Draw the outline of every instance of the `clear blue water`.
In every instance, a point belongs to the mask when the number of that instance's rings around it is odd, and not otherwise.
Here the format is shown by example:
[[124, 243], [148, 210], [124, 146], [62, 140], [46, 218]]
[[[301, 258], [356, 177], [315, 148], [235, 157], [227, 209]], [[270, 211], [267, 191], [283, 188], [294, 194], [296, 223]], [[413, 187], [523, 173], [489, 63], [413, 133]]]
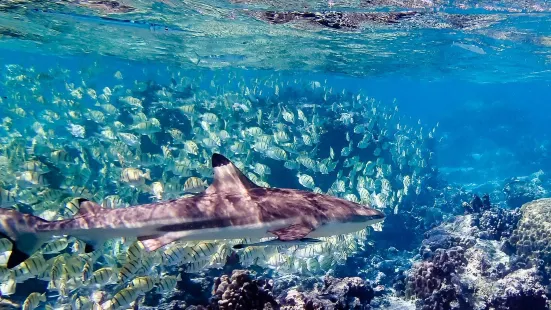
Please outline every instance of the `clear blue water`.
[[[547, 157], [547, 150], [541, 147], [549, 143], [548, 130], [551, 116], [543, 111], [547, 110], [549, 102], [548, 95], [551, 89], [551, 82], [544, 78], [520, 82], [482, 83], [452, 76], [440, 76], [435, 74], [435, 80], [431, 82], [429, 74], [419, 77], [393, 72], [389, 72], [382, 76], [360, 77], [314, 72], [294, 71], [278, 71], [283, 77], [318, 80], [326, 80], [336, 88], [343, 88], [351, 92], [361, 91], [386, 104], [396, 103], [402, 112], [414, 122], [418, 120], [429, 126], [439, 125], [439, 148], [438, 165], [443, 168], [445, 173], [451, 171], [450, 180], [461, 182], [472, 182], [477, 183], [529, 174], [541, 169], [548, 170]], [[104, 69], [96, 69], [100, 72], [107, 68], [122, 70], [133, 76], [137, 75], [165, 82], [168, 77], [156, 75], [156, 70], [167, 68], [163, 65], [149, 62], [145, 63], [125, 60], [119, 58], [94, 55], [84, 57], [70, 56], [41, 55], [33, 52], [13, 52], [6, 49], [2, 55], [3, 62], [30, 65], [36, 68], [49, 68], [52, 62], [60, 67], [88, 69], [94, 62]], [[264, 76], [271, 74], [271, 70], [254, 70], [239, 68], [233, 69], [229, 65], [217, 70], [221, 72], [238, 71], [249, 77]], [[104, 86], [116, 83], [115, 79], [107, 73], [101, 79]], [[462, 168], [471, 168], [477, 170], [477, 174], [457, 172]], [[485, 56], [479, 56], [478, 62], [484, 62]], [[203, 68], [197, 68], [203, 74], [209, 71]], [[149, 71], [149, 76], [142, 72]]]

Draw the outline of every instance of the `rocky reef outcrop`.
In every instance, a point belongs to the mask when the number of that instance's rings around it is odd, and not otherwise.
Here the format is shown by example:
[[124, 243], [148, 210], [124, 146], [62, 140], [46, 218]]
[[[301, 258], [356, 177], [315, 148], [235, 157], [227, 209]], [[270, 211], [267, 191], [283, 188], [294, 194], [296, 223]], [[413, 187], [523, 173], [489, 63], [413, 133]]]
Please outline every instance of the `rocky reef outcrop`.
[[229, 310], [246, 309], [280, 309], [272, 294], [273, 280], [259, 279], [252, 277], [249, 271], [243, 270], [234, 270], [231, 276], [224, 275], [215, 279], [213, 291], [213, 296], [212, 301], [209, 307], [211, 309]]
[[503, 189], [507, 203], [510, 208], [517, 208], [528, 202], [548, 196], [548, 192], [546, 189], [548, 183], [547, 177], [541, 170], [529, 176], [523, 177], [513, 178], [507, 181], [504, 186]]
[[547, 244], [540, 240], [546, 236], [547, 227], [541, 222], [551, 214], [551, 200], [528, 203], [520, 210], [508, 210], [490, 207], [482, 198], [479, 202], [475, 197], [475, 208], [469, 210], [471, 214], [460, 216], [427, 232], [419, 252], [417, 261], [411, 269], [396, 279], [395, 286], [398, 292], [415, 301], [417, 309], [472, 309], [479, 310], [502, 309], [549, 309], [545, 276], [541, 266], [541, 260], [545, 261]]
[[507, 241], [509, 248], [520, 257], [520, 261], [525, 261], [529, 264], [538, 265], [548, 279], [551, 272], [551, 223], [550, 219], [551, 213], [551, 199], [539, 199], [523, 205], [521, 209], [522, 215], [517, 228], [512, 233], [510, 237]]
[[172, 298], [163, 298], [161, 302], [151, 306], [139, 307], [146, 309], [168, 309], [219, 310], [252, 309], [264, 310], [273, 309], [296, 310], [322, 309], [326, 310], [339, 309], [372, 309], [370, 304], [377, 294], [370, 282], [358, 277], [337, 278], [328, 275], [323, 278], [313, 277], [301, 277], [297, 275], [289, 275], [273, 279], [269, 279], [259, 276], [254, 276], [249, 270], [233, 270], [231, 276], [225, 275], [214, 278], [214, 283], [212, 287], [212, 296], [209, 303], [190, 305], [188, 296], [183, 291], [177, 290], [171, 294]]
[[317, 283], [311, 291], [300, 291], [296, 288], [290, 288], [280, 297], [281, 309], [289, 310], [310, 309], [371, 309], [370, 304], [375, 295], [374, 289], [371, 287], [370, 283], [358, 277], [342, 278], [335, 278], [330, 276], [326, 276], [322, 283]]

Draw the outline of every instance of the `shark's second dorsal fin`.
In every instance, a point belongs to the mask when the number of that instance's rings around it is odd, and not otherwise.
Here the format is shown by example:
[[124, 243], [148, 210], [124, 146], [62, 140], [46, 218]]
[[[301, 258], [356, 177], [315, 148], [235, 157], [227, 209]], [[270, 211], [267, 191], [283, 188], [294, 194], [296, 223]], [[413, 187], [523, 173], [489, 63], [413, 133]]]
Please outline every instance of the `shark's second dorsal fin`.
[[219, 192], [245, 193], [250, 189], [259, 187], [250, 180], [228, 159], [222, 155], [214, 153], [212, 157], [212, 164], [214, 175], [214, 182], [204, 191], [208, 194]]
[[78, 215], [83, 216], [91, 214], [96, 214], [101, 212], [103, 208], [101, 206], [94, 202], [88, 200], [84, 198], [79, 198], [81, 199], [78, 199], [79, 206]]

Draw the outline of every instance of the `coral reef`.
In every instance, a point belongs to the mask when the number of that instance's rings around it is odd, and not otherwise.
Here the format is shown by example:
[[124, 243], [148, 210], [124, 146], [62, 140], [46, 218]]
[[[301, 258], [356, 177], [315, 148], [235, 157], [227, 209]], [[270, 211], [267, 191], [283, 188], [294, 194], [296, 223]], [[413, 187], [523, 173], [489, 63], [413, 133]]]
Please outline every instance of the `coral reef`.
[[507, 238], [511, 235], [520, 218], [521, 214], [519, 209], [509, 210], [505, 210], [497, 207], [496, 209], [483, 212], [477, 219], [477, 225], [479, 230], [476, 235], [482, 239], [499, 240], [503, 237]]
[[[538, 201], [528, 204], [522, 208], [522, 220], [519, 210], [507, 210], [496, 208], [477, 213], [460, 216], [427, 232], [419, 252], [419, 261], [406, 273], [395, 278], [394, 288], [400, 293], [415, 300], [417, 309], [474, 309], [478, 310], [501, 309], [547, 309], [548, 303], [541, 270], [537, 265], [512, 255], [507, 249], [516, 245], [515, 240], [521, 240], [523, 247], [517, 251], [524, 252], [528, 250], [524, 245], [524, 240], [529, 240], [537, 231], [528, 232], [524, 227], [533, 227], [530, 223], [535, 217], [534, 213], [540, 214], [547, 205], [551, 206], [551, 200], [545, 203]], [[483, 210], [485, 200], [475, 197], [469, 206], [474, 206], [473, 210]], [[538, 219], [547, 218], [544, 212]]]
[[489, 195], [487, 194], [483, 195], [482, 200], [478, 195], [474, 194], [472, 199], [470, 203], [463, 202], [463, 206], [464, 208], [466, 213], [479, 213], [482, 211], [487, 210], [491, 208]]
[[140, 305], [140, 309], [186, 309], [193, 306], [207, 305], [211, 296], [210, 292], [215, 278], [213, 276], [193, 277], [189, 274], [181, 273], [181, 280], [177, 284], [176, 289], [172, 291], [160, 294], [155, 291], [152, 291], [146, 294], [142, 305]]
[[380, 290], [372, 287], [371, 283], [358, 277], [337, 278], [330, 276], [326, 276], [322, 279], [315, 277], [302, 277], [295, 275], [287, 275], [269, 280], [262, 277], [255, 277], [247, 270], [234, 270], [230, 276], [224, 275], [215, 278], [210, 302], [199, 304], [191, 304], [183, 289], [178, 291], [169, 298], [164, 298], [161, 303], [139, 308], [150, 309], [186, 309], [201, 310], [208, 309], [212, 310], [237, 309], [284, 309], [288, 310], [317, 309], [371, 309], [370, 303], [376, 296], [380, 297], [377, 303], [388, 305], [406, 303], [398, 300], [390, 301], [385, 298]]
[[312, 291], [301, 292], [295, 288], [290, 288], [280, 300], [281, 304], [281, 309], [289, 310], [308, 309], [370, 309], [370, 301], [374, 298], [375, 294], [374, 290], [369, 283], [358, 277], [344, 278], [336, 278], [329, 276], [325, 276], [323, 284], [317, 283]]
[[548, 275], [551, 271], [551, 223], [548, 222], [551, 215], [551, 199], [541, 199], [523, 205], [521, 209], [522, 215], [518, 227], [512, 234], [508, 241], [508, 245], [520, 256], [531, 260], [535, 263], [540, 263]]
[[249, 271], [243, 270], [234, 270], [231, 277], [224, 275], [215, 279], [213, 291], [213, 296], [210, 308], [223, 310], [244, 309], [274, 309], [278, 308], [277, 303], [271, 292], [274, 283], [270, 280], [252, 278]]
[[486, 305], [481, 306], [479, 309], [514, 310], [529, 309], [536, 310], [549, 308], [547, 304], [548, 302], [545, 291], [540, 282], [535, 270], [533, 269], [522, 269], [511, 273], [503, 278], [498, 280], [492, 285], [488, 283], [495, 293], [490, 299], [486, 301]]
[[446, 309], [450, 308], [452, 302], [457, 301], [464, 304], [463, 296], [453, 287], [458, 283], [457, 275], [467, 264], [463, 247], [457, 246], [449, 249], [437, 249], [431, 258], [418, 264], [414, 269], [415, 271], [408, 277], [405, 292], [406, 297], [410, 297], [414, 296], [423, 300], [423, 304], [422, 309]]

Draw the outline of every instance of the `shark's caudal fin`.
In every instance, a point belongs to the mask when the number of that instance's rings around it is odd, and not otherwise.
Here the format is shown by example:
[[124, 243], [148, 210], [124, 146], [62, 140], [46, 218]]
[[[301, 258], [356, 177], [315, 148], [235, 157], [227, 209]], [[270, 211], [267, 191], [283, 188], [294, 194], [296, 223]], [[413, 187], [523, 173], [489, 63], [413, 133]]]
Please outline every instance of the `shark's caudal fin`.
[[252, 188], [258, 188], [259, 186], [255, 184], [250, 180], [228, 159], [222, 155], [215, 153], [212, 156], [212, 164], [214, 176], [213, 183], [204, 191], [208, 194], [219, 192], [245, 193]]
[[[50, 237], [46, 229], [40, 229], [47, 226], [49, 222], [41, 218], [29, 214], [25, 214], [14, 210], [0, 208], [0, 238], [6, 238], [10, 240], [12, 244], [12, 249], [7, 264], [7, 268], [12, 268], [20, 264], [36, 252]], [[84, 216], [88, 214], [100, 213], [103, 208], [97, 204], [86, 199], [78, 199], [79, 209], [77, 216]], [[97, 242], [93, 240], [82, 240], [86, 243], [85, 248], [85, 254], [94, 250]], [[43, 233], [37, 233], [38, 230]]]
[[11, 254], [7, 262], [7, 267], [12, 268], [24, 261], [37, 251], [48, 238], [38, 236], [35, 232], [35, 228], [37, 224], [43, 223], [47, 223], [47, 221], [41, 218], [29, 214], [25, 214], [14, 210], [0, 208], [0, 238], [7, 238], [12, 244]]

